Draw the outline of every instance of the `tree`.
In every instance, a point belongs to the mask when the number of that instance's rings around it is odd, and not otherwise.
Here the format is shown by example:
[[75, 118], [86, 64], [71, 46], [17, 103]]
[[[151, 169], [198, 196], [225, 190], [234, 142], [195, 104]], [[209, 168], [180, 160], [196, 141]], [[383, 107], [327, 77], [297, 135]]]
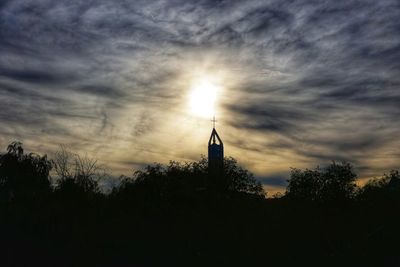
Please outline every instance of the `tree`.
[[355, 181], [357, 176], [354, 171], [353, 167], [350, 163], [344, 162], [339, 163], [333, 162], [330, 165], [322, 169], [318, 167], [313, 170], [308, 169], [304, 170], [296, 169], [292, 169], [286, 194], [287, 195], [293, 198], [300, 199], [326, 202], [324, 201], [343, 200], [353, 197], [356, 188]]
[[260, 196], [266, 195], [261, 184], [261, 183], [254, 178], [254, 175], [247, 170], [238, 165], [236, 160], [232, 157], [224, 158], [224, 172], [225, 178], [227, 182], [227, 190], [231, 192], [238, 192], [252, 194]]
[[353, 166], [349, 163], [345, 162], [339, 163], [334, 162], [325, 168], [323, 173], [320, 194], [322, 200], [333, 200], [348, 199], [353, 197], [356, 187], [355, 183], [357, 176], [354, 171]]
[[62, 144], [59, 150], [55, 153], [53, 161], [54, 170], [58, 178], [56, 189], [60, 191], [67, 191], [71, 192], [76, 191], [82, 191], [83, 193], [87, 193], [91, 192], [95, 193], [99, 192], [98, 182], [105, 176], [105, 171], [103, 167], [99, 165], [97, 159], [86, 156], [81, 156], [78, 154], [72, 152], [64, 146]]
[[380, 199], [382, 200], [388, 197], [396, 197], [400, 191], [400, 174], [398, 170], [391, 170], [389, 174], [385, 173], [382, 177], [369, 180], [358, 192], [358, 198], [362, 200], [371, 200]]
[[203, 157], [196, 162], [187, 162], [183, 163], [172, 161], [167, 165], [163, 165], [158, 163], [146, 166], [143, 170], [134, 171], [133, 177], [124, 179], [118, 189], [114, 190], [114, 193], [121, 192], [147, 192], [147, 195], [151, 194], [155, 197], [166, 197], [180, 195], [189, 195], [198, 192], [215, 190], [216, 179], [223, 180], [224, 188], [217, 188], [220, 192], [227, 193], [245, 193], [260, 196], [264, 196], [265, 194], [260, 182], [257, 181], [251, 173], [238, 165], [236, 160], [232, 158], [224, 158], [224, 177], [209, 177], [207, 159]]
[[388, 186], [390, 190], [395, 191], [400, 191], [400, 175], [399, 170], [391, 170], [389, 174], [384, 174], [384, 180], [387, 180], [388, 182]]
[[286, 194], [294, 198], [300, 199], [311, 200], [316, 200], [319, 198], [319, 194], [321, 177], [321, 172], [318, 167], [314, 170], [308, 169], [304, 170], [292, 168]]
[[3, 200], [9, 200], [25, 198], [32, 198], [44, 193], [49, 192], [50, 186], [49, 173], [52, 167], [51, 162], [48, 160], [46, 155], [42, 156], [33, 153], [25, 154], [21, 142], [12, 142], [7, 148], [7, 153], [0, 155], [0, 189]]

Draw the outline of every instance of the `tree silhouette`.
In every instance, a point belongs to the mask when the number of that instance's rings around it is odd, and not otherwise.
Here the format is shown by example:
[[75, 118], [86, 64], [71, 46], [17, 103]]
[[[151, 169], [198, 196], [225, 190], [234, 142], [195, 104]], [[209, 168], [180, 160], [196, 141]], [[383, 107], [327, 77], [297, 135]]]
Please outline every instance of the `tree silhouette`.
[[313, 170], [308, 169], [304, 170], [296, 169], [292, 169], [286, 194], [290, 197], [300, 199], [326, 202], [324, 201], [345, 200], [354, 196], [356, 187], [355, 182], [357, 176], [354, 171], [353, 167], [350, 163], [344, 162], [339, 163], [333, 162], [328, 166], [322, 169], [318, 167]]
[[286, 195], [287, 195], [293, 198], [299, 199], [310, 200], [314, 201], [319, 199], [320, 195], [319, 192], [321, 185], [321, 172], [319, 168], [312, 170], [308, 169], [304, 170], [293, 168], [291, 171], [290, 178], [288, 181], [289, 183], [287, 187]]
[[[146, 166], [143, 170], [138, 170], [134, 172], [133, 177], [126, 177], [122, 182], [119, 188], [113, 191], [114, 193], [126, 191], [125, 192], [141, 191], [150, 194], [154, 197], [165, 197], [175, 195], [188, 195], [204, 191], [208, 192], [213, 191], [217, 188], [218, 192], [223, 193], [245, 193], [264, 197], [265, 193], [261, 185], [250, 172], [239, 166], [234, 158], [224, 158], [224, 175], [220, 177], [208, 176], [208, 168], [207, 159], [203, 157], [199, 161], [182, 163], [172, 161], [166, 166], [158, 163]], [[223, 181], [224, 188], [214, 187], [218, 180]]]
[[24, 151], [20, 142], [12, 142], [7, 148], [7, 153], [0, 155], [0, 185], [1, 195], [3, 200], [9, 200], [25, 198], [29, 199], [49, 192], [50, 188], [49, 173], [52, 167], [51, 164], [46, 155], [42, 156], [32, 153], [28, 154], [24, 154]]
[[54, 170], [58, 178], [57, 183], [56, 190], [67, 192], [82, 191], [84, 194], [89, 192], [98, 193], [99, 189], [98, 183], [105, 175], [104, 168], [98, 164], [98, 160], [87, 156], [82, 156], [69, 150], [65, 146], [61, 145], [59, 150], [55, 153], [53, 161]]
[[398, 170], [391, 170], [389, 174], [385, 173], [382, 177], [369, 180], [363, 187], [358, 190], [358, 198], [362, 200], [378, 200], [376, 199], [383, 200], [389, 197], [393, 198], [394, 197], [396, 198], [400, 192], [400, 174]]
[[265, 193], [260, 182], [255, 179], [253, 174], [247, 170], [238, 165], [236, 160], [232, 157], [224, 158], [224, 174], [227, 181], [227, 187], [228, 191], [232, 192], [236, 192], [252, 194], [264, 197]]
[[[271, 265], [287, 266], [310, 265], [314, 262], [336, 266], [344, 262], [348, 265], [399, 266], [400, 257], [397, 251], [397, 243], [400, 238], [400, 217], [397, 211], [400, 204], [399, 171], [394, 170], [356, 190], [354, 169], [349, 163], [333, 163], [323, 168], [307, 169], [292, 169], [286, 196], [267, 199], [259, 182], [233, 158], [224, 158], [224, 173], [218, 176], [208, 174], [207, 159], [203, 157], [197, 162], [181, 162], [171, 161], [168, 165], [154, 164], [134, 172], [131, 177], [121, 177], [121, 183], [108, 195], [100, 191], [97, 182], [104, 172], [95, 159], [78, 155], [63, 147], [55, 155], [51, 163], [46, 157], [33, 154], [25, 154], [21, 143], [15, 142], [8, 146], [7, 151], [0, 155], [0, 215], [0, 249], [3, 253], [2, 266], [53, 266], [54, 262], [67, 266], [81, 265], [90, 266], [116, 265], [127, 266], [153, 266], [166, 265], [177, 266], [195, 263], [202, 266], [211, 262], [223, 265], [260, 265], [267, 258]], [[57, 185], [52, 192], [49, 183], [49, 172], [53, 164]], [[44, 258], [43, 251], [48, 252]]]
[[399, 192], [400, 190], [400, 175], [399, 170], [391, 170], [389, 174], [384, 174], [384, 179], [389, 181], [388, 184], [389, 189], [395, 191]]

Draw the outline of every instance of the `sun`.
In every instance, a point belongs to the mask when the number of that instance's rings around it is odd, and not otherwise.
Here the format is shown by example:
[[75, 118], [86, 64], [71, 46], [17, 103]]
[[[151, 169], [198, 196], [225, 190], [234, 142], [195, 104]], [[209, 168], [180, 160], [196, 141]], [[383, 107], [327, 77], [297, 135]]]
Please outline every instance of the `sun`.
[[215, 115], [215, 107], [218, 93], [219, 89], [218, 85], [212, 82], [212, 80], [206, 77], [199, 78], [201, 79], [193, 81], [192, 85], [190, 89], [189, 102], [189, 108], [191, 113], [196, 116], [205, 118], [209, 118]]

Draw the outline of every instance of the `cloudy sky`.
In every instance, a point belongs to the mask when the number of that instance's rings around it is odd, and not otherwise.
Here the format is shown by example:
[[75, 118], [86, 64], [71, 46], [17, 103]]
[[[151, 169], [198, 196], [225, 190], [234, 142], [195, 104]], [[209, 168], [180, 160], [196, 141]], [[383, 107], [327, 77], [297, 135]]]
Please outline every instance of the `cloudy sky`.
[[113, 174], [130, 174], [133, 169], [155, 161], [165, 163], [171, 160], [196, 160], [208, 151], [206, 146], [212, 125], [210, 120], [215, 113], [218, 121], [217, 128], [225, 144], [226, 154], [234, 157], [262, 180], [268, 190], [273, 191], [284, 185], [290, 167], [304, 168], [328, 163], [332, 160], [348, 160], [356, 166], [361, 178], [372, 177], [399, 166], [400, 158], [400, 3], [396, 0], [278, 1], [177, 1], [27, 0], [1, 0], [0, 6], [0, 144], [4, 149], [12, 140], [21, 140], [29, 151], [52, 154], [59, 144], [65, 144], [75, 151], [92, 155], [105, 162]]

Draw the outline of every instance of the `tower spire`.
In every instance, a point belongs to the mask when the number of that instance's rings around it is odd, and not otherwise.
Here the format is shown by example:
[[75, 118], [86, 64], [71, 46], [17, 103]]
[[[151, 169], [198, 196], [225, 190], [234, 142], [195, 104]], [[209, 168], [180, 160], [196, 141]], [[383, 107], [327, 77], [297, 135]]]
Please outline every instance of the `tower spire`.
[[213, 124], [213, 128], [211, 134], [208, 144], [208, 163], [209, 173], [213, 176], [221, 176], [223, 173], [223, 166], [224, 152], [223, 143], [216, 130], [215, 127], [216, 120], [214, 115], [212, 120]]
[[215, 129], [215, 123], [218, 121], [215, 119], [215, 115], [214, 115], [212, 120], [210, 121], [213, 122], [213, 129]]

